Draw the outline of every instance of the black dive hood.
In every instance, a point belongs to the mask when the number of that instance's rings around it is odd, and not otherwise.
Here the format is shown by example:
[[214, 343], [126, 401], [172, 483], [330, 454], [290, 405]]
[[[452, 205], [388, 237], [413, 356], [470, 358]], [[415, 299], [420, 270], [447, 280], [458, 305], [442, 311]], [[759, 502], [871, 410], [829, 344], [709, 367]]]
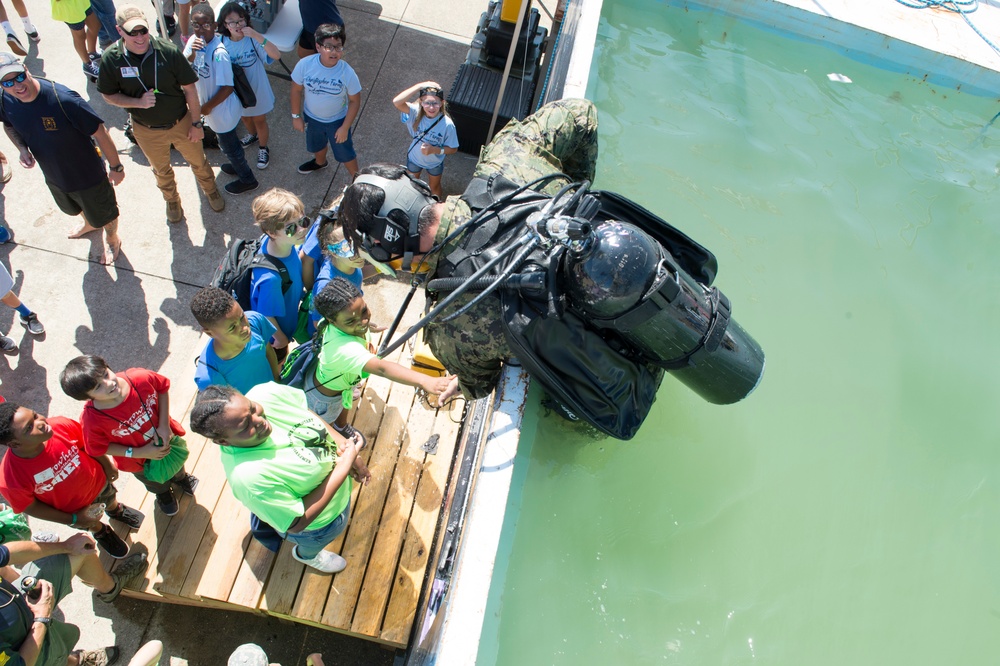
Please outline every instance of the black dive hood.
[[[363, 249], [377, 261], [386, 262], [403, 258], [403, 269], [409, 269], [413, 262], [414, 253], [419, 252], [419, 216], [425, 207], [436, 203], [436, 199], [419, 191], [407, 176], [393, 181], [376, 175], [366, 174], [357, 177], [353, 183], [371, 185], [382, 190], [384, 194], [384, 201], [379, 211], [369, 222], [358, 227]], [[394, 211], [400, 211], [409, 219], [406, 226], [390, 219], [389, 214]]]

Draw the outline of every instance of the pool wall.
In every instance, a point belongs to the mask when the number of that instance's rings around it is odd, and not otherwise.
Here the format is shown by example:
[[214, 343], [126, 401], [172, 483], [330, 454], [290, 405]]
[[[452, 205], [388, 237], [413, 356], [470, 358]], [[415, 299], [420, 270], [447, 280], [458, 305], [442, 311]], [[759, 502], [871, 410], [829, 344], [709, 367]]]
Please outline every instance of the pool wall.
[[[666, 7], [683, 11], [717, 13], [738, 18], [763, 29], [777, 32], [784, 37], [822, 44], [865, 64], [906, 75], [932, 84], [986, 97], [1000, 98], [1000, 56], [957, 14], [940, 10], [920, 10], [907, 7], [893, 0], [863, 3], [856, 0], [756, 0], [752, 2], [737, 2], [733, 0], [661, 0]], [[969, 21], [985, 34], [1000, 35], [1000, 7], [980, 2], [979, 10], [969, 15]]]

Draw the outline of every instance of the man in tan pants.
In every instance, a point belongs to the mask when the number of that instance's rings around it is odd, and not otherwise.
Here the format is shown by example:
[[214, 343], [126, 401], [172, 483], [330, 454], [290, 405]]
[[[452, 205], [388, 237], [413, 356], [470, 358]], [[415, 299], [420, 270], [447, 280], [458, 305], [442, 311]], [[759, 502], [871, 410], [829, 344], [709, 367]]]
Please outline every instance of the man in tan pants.
[[144, 13], [133, 5], [121, 5], [116, 12], [116, 21], [122, 40], [105, 51], [102, 57], [97, 87], [108, 104], [128, 109], [133, 120], [133, 132], [137, 143], [151, 164], [159, 187], [166, 202], [166, 215], [169, 222], [179, 222], [184, 216], [170, 160], [171, 143], [189, 163], [213, 210], [217, 212], [224, 210], [225, 202], [218, 190], [212, 168], [208, 165], [201, 141], [204, 135], [200, 104], [195, 86], [197, 75], [173, 43], [153, 36]]

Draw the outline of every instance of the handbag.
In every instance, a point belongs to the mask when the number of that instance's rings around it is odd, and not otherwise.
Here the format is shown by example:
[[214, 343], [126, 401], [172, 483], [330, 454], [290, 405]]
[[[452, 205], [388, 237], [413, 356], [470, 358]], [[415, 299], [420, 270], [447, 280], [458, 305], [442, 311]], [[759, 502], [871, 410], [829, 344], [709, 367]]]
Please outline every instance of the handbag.
[[[235, 63], [231, 63], [233, 78], [233, 86], [235, 94], [244, 108], [250, 108], [257, 105], [257, 98], [243, 67]], [[225, 50], [225, 46], [219, 46], [220, 49]]]
[[15, 513], [9, 505], [3, 504], [0, 510], [0, 544], [7, 543], [14, 541], [25, 541], [31, 539], [31, 530], [24, 515]]
[[251, 108], [257, 105], [257, 99], [254, 91], [242, 66], [235, 64], [232, 63], [234, 88], [235, 93], [244, 108]]
[[143, 473], [146, 478], [157, 483], [166, 483], [176, 475], [183, 467], [189, 455], [189, 451], [185, 440], [181, 437], [176, 435], [171, 438], [170, 443], [171, 451], [163, 458], [158, 460], [154, 459], [147, 459], [143, 466]]

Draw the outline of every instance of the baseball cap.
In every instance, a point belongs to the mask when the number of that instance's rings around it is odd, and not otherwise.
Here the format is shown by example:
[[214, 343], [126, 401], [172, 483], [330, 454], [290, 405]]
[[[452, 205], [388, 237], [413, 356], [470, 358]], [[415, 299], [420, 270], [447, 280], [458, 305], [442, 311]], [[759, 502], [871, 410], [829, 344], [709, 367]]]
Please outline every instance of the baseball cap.
[[25, 69], [19, 58], [8, 52], [0, 52], [0, 80], [11, 74], [17, 74], [25, 71]]
[[134, 5], [125, 4], [118, 8], [115, 15], [117, 25], [127, 32], [130, 32], [139, 26], [149, 28], [148, 20], [142, 10]]

